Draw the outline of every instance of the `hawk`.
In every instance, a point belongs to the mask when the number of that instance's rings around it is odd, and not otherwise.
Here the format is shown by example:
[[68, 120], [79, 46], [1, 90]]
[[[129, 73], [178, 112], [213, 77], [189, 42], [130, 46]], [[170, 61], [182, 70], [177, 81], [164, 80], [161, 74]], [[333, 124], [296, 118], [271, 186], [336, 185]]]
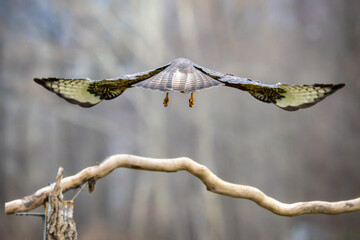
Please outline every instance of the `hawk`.
[[212, 87], [225, 86], [235, 88], [249, 92], [252, 96], [261, 101], [268, 103], [272, 103], [285, 110], [292, 111], [312, 106], [326, 97], [344, 86], [344, 83], [336, 84], [291, 85], [279, 83], [275, 85], [264, 84], [247, 78], [238, 77], [231, 74], [225, 74], [211, 70], [196, 64], [190, 60], [185, 58], [178, 58], [165, 65], [149, 71], [119, 76], [117, 78], [101, 80], [92, 80], [88, 78], [78, 79], [50, 78], [34, 78], [34, 81], [71, 103], [76, 104], [82, 107], [91, 107], [97, 104], [103, 100], [110, 100], [120, 95], [129, 88], [138, 87], [149, 89], [159, 90], [166, 93], [163, 103], [166, 108], [169, 102], [169, 92], [174, 91], [191, 94], [189, 101], [189, 106], [193, 108], [194, 102], [193, 93], [200, 90]]

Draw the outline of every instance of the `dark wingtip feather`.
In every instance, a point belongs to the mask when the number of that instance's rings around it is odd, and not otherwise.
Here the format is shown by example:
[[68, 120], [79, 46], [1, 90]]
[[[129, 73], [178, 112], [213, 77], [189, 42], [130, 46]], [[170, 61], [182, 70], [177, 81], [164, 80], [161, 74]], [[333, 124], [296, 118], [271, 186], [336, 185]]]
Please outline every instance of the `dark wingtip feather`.
[[41, 78], [34, 78], [33, 80], [37, 83], [45, 88], [50, 91], [53, 91], [50, 87], [46, 85], [46, 83], [48, 80], [49, 79]]
[[342, 88], [346, 85], [345, 83], [342, 83], [338, 84], [334, 84], [332, 88], [332, 89], [334, 92]]
[[315, 88], [316, 86], [321, 87], [330, 87], [331, 89], [331, 91], [327, 93], [329, 94], [333, 93], [338, 90], [342, 88], [347, 84], [343, 83], [340, 83], [338, 84], [314, 84]]
[[52, 82], [58, 80], [58, 79], [53, 77], [51, 78], [34, 78], [33, 80], [40, 85], [47, 89], [51, 91], [53, 91], [52, 88], [51, 88], [45, 84], [48, 82]]
[[45, 85], [45, 81], [43, 79], [37, 78], [32, 79], [37, 83], [43, 86]]

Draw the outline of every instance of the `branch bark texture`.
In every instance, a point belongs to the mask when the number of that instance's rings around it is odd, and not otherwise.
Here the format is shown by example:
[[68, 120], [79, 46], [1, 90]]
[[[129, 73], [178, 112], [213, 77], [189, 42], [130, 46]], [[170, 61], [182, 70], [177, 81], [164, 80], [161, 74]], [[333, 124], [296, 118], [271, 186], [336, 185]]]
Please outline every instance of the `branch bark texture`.
[[52, 189], [52, 193], [50, 193], [48, 200], [48, 204], [46, 204], [46, 240], [52, 240], [69, 239], [76, 240], [77, 236], [76, 225], [73, 216], [73, 210], [74, 206], [73, 201], [63, 201], [63, 196], [62, 191], [60, 186], [63, 173], [63, 168], [60, 167], [57, 175], [55, 184], [51, 184]]
[[[96, 180], [103, 178], [117, 168], [125, 168], [154, 171], [173, 172], [184, 170], [199, 178], [205, 185], [208, 191], [215, 193], [232, 197], [251, 200], [260, 206], [276, 214], [286, 216], [295, 216], [305, 214], [338, 214], [352, 212], [360, 210], [360, 197], [354, 199], [335, 202], [315, 201], [289, 203], [283, 203], [273, 198], [268, 196], [255, 187], [230, 183], [219, 178], [206, 167], [189, 158], [185, 157], [170, 159], [161, 159], [149, 158], [131, 155], [122, 154], [111, 156], [98, 165], [86, 168], [75, 175], [63, 178], [60, 186], [63, 192], [80, 187], [83, 184], [90, 181], [94, 187]], [[50, 186], [47, 186], [26, 197], [5, 203], [5, 214], [13, 214], [17, 212], [29, 211], [40, 206], [44, 203], [51, 192]]]

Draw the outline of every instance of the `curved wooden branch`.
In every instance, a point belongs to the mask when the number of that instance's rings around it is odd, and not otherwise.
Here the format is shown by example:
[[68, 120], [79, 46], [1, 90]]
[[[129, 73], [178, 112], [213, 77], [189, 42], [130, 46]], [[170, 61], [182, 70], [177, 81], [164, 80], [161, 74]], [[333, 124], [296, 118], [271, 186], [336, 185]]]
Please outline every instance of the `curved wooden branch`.
[[[131, 155], [113, 155], [105, 160], [99, 165], [86, 168], [75, 175], [64, 178], [61, 182], [61, 189], [65, 192], [71, 189], [74, 189], [89, 181], [92, 183], [92, 189], [96, 180], [103, 178], [117, 168], [127, 168], [141, 170], [172, 172], [183, 170], [187, 171], [201, 180], [206, 186], [208, 191], [232, 197], [248, 199], [255, 202], [260, 206], [276, 214], [286, 216], [293, 216], [305, 214], [336, 214], [352, 212], [360, 210], [360, 197], [355, 199], [336, 202], [314, 201], [304, 202], [300, 202], [289, 204], [280, 202], [275, 199], [268, 196], [258, 189], [254, 187], [229, 183], [219, 178], [206, 167], [196, 162], [189, 158], [184, 157], [171, 159], [159, 159], [149, 158]], [[41, 206], [46, 200], [51, 190], [50, 186], [38, 190], [33, 194], [22, 199], [12, 201], [5, 204], [5, 214], [13, 214], [17, 212], [28, 211]]]

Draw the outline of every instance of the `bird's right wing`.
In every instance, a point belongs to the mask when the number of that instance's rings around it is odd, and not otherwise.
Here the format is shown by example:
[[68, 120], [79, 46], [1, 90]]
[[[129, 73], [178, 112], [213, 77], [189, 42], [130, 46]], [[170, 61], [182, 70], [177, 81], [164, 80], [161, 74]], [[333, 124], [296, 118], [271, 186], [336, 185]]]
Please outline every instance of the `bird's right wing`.
[[165, 69], [169, 65], [165, 65], [156, 69], [138, 73], [121, 76], [113, 79], [97, 80], [91, 80], [87, 78], [83, 79], [46, 78], [34, 78], [35, 82], [41, 85], [50, 91], [55, 93], [59, 96], [72, 104], [76, 104], [82, 107], [91, 107], [97, 104], [103, 100], [110, 100], [122, 94], [127, 89], [131, 87], [135, 84], [145, 80], [157, 74]]

